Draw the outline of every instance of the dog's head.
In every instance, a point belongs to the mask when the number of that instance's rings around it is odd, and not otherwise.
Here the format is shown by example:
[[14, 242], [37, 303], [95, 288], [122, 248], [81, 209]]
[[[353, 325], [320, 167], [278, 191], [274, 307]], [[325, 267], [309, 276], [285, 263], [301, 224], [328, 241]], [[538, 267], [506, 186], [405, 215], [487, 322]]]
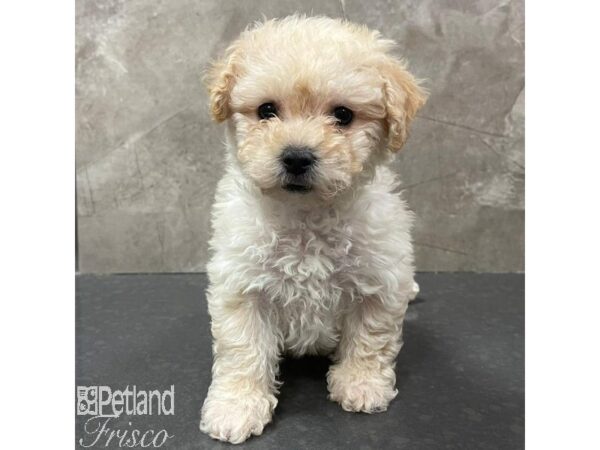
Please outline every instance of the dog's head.
[[382, 39], [378, 32], [340, 20], [292, 16], [285, 19], [267, 21], [245, 31], [227, 50], [224, 57], [212, 66], [206, 77], [209, 90], [212, 116], [219, 122], [229, 120], [235, 144], [236, 156], [243, 171], [264, 193], [280, 195], [284, 192], [301, 193], [312, 192], [323, 199], [331, 199], [364, 177], [358, 175], [365, 173], [388, 154], [399, 150], [406, 141], [409, 126], [417, 111], [425, 103], [425, 94], [403, 64], [388, 53], [395, 46], [392, 41]]

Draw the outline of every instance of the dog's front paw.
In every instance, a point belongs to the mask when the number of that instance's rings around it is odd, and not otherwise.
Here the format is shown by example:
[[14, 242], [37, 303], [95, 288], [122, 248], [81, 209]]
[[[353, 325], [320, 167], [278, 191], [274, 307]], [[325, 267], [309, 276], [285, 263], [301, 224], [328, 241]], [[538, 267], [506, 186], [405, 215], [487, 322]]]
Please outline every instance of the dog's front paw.
[[267, 395], [261, 392], [241, 393], [235, 399], [229, 391], [221, 398], [218, 392], [210, 392], [203, 405], [200, 426], [200, 430], [215, 439], [236, 444], [242, 443], [252, 435], [260, 435], [265, 425], [271, 421], [272, 413], [277, 401], [272, 394]]
[[330, 370], [327, 377], [328, 383], [328, 387], [330, 394], [328, 399], [338, 402], [345, 411], [355, 412], [376, 413], [386, 411], [391, 400], [395, 398], [398, 392], [394, 387], [394, 379], [371, 372], [358, 369], [339, 366], [333, 366]]

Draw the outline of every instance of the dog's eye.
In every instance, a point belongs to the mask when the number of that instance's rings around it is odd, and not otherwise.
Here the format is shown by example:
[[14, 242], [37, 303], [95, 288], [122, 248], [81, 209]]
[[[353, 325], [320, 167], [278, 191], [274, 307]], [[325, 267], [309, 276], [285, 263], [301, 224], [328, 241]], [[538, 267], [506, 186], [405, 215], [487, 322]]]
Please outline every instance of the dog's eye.
[[265, 103], [261, 105], [258, 108], [257, 112], [260, 119], [267, 120], [277, 116], [277, 111], [276, 106], [272, 103]]
[[333, 112], [334, 117], [336, 118], [339, 125], [343, 126], [347, 126], [352, 122], [353, 118], [353, 112], [349, 109], [343, 106], [339, 106], [334, 109]]

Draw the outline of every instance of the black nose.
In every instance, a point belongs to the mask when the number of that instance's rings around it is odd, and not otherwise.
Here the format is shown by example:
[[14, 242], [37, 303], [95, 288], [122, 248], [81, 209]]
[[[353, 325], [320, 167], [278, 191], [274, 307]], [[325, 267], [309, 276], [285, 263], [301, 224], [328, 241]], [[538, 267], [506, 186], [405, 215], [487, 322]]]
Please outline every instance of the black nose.
[[309, 148], [303, 147], [295, 147], [292, 146], [285, 148], [281, 156], [283, 164], [287, 172], [296, 175], [301, 175], [307, 172], [315, 163], [316, 159], [313, 153]]

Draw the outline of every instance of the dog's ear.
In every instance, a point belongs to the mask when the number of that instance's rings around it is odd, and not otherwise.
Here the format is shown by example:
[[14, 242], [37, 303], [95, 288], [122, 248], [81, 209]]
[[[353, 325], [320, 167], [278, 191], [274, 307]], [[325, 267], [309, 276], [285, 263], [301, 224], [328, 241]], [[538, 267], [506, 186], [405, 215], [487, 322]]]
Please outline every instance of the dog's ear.
[[386, 57], [380, 66], [380, 72], [384, 80], [384, 94], [386, 110], [386, 118], [388, 129], [388, 148], [396, 153], [404, 144], [408, 136], [408, 131], [410, 124], [417, 112], [425, 103], [427, 96], [425, 90], [420, 87], [418, 82], [407, 70], [405, 64], [390, 57]]
[[204, 77], [204, 81], [208, 91], [209, 95], [210, 108], [213, 119], [218, 122], [222, 122], [230, 117], [232, 112], [230, 107], [231, 95], [238, 73], [238, 44], [236, 41], [226, 50], [224, 56], [211, 64]]

